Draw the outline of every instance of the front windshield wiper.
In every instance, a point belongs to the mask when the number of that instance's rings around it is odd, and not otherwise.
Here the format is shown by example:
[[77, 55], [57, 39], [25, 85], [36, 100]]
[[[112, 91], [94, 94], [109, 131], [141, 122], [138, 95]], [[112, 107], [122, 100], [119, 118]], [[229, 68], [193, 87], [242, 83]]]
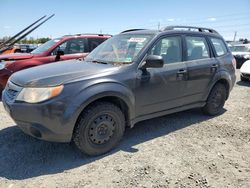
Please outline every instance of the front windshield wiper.
[[95, 59], [88, 59], [84, 61], [89, 62], [102, 64], [107, 64], [109, 63], [101, 60]]
[[97, 59], [88, 59], [84, 61], [88, 62], [97, 63], [104, 64], [108, 64], [119, 65], [126, 64], [130, 64], [133, 62], [123, 62], [109, 61], [105, 61]]

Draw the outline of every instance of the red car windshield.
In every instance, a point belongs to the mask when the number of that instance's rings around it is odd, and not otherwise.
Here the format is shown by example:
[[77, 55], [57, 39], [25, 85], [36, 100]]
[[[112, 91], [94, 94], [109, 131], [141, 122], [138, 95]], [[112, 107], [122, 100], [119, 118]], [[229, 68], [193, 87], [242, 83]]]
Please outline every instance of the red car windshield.
[[53, 39], [49, 41], [48, 41], [45, 43], [39, 46], [34, 50], [30, 53], [33, 54], [40, 54], [45, 52], [54, 45], [62, 39], [63, 38], [55, 38], [57, 39]]

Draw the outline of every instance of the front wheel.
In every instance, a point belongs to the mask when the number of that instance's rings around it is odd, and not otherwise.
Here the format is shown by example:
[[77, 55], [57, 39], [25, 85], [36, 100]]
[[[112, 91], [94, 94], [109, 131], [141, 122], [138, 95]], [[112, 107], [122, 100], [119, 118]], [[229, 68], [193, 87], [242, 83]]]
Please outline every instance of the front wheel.
[[211, 116], [219, 114], [222, 110], [226, 100], [227, 91], [224, 85], [220, 83], [217, 83], [212, 89], [210, 93], [206, 102], [206, 104], [202, 109], [203, 112], [208, 115], [212, 115]]
[[97, 102], [89, 107], [81, 114], [74, 130], [73, 139], [77, 147], [84, 153], [91, 155], [98, 155], [103, 154], [109, 151], [116, 146], [122, 137], [125, 129], [125, 120], [124, 115], [120, 108], [113, 104], [108, 102]]

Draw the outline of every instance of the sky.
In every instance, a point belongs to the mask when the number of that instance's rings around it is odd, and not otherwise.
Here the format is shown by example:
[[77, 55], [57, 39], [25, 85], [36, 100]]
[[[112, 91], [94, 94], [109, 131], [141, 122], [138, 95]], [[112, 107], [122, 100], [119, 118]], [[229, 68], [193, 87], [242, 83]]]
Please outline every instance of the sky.
[[34, 0], [0, 0], [0, 38], [7, 36], [12, 36], [32, 23], [44, 15], [48, 15], [55, 14], [55, 16], [28, 36], [36, 38], [45, 37], [55, 38], [63, 35], [81, 33], [98, 33], [117, 34], [124, 30], [133, 28], [156, 29], [171, 25], [188, 25], [212, 28], [216, 30], [227, 40], [233, 40], [236, 31], [236, 39], [242, 38], [246, 38], [250, 39], [250, 0], [172, 0], [107, 0], [103, 1], [99, 0], [43, 0], [38, 1]]

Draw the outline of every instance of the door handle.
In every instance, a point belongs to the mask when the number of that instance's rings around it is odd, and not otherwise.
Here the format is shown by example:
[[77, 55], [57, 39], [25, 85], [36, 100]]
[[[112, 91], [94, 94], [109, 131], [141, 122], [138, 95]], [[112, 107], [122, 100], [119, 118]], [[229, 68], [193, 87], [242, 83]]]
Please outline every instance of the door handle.
[[186, 69], [180, 69], [179, 71], [178, 69], [177, 76], [177, 80], [185, 80], [186, 79], [186, 75], [187, 71]]
[[180, 75], [178, 74], [183, 74], [187, 73], [187, 70], [185, 69], [180, 69], [181, 70], [178, 70], [177, 74]]
[[217, 70], [218, 66], [218, 64], [213, 64], [211, 67], [211, 73], [213, 73]]

